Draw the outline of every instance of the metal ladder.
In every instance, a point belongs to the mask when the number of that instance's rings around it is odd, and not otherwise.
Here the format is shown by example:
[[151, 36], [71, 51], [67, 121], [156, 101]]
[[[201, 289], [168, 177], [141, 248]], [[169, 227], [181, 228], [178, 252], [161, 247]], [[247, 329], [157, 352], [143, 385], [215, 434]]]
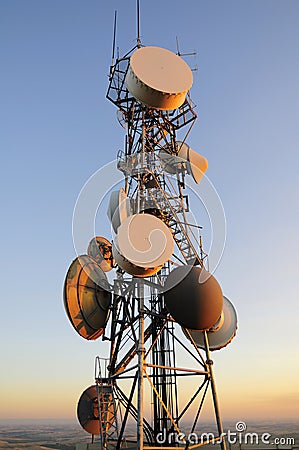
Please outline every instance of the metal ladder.
[[100, 430], [102, 449], [107, 450], [109, 449], [109, 442], [117, 441], [118, 437], [117, 409], [112, 380], [106, 376], [106, 372], [104, 377], [102, 375], [101, 361], [104, 360], [96, 356], [96, 373], [95, 380], [97, 389], [97, 393], [99, 409], [99, 414]]

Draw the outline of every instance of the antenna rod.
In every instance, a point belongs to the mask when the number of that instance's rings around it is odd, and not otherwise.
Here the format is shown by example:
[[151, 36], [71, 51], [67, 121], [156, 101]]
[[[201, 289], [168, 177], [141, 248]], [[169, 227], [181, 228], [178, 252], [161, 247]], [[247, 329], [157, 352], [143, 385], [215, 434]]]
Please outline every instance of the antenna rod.
[[139, 0], [137, 0], [137, 46], [140, 47], [141, 47], [140, 30], [140, 9]]
[[178, 36], [176, 36], [176, 40], [177, 50], [177, 55], [180, 56], [181, 55], [180, 52], [179, 45]]
[[112, 55], [112, 64], [110, 65], [114, 66], [115, 54], [116, 37], [116, 28], [117, 16], [117, 12], [115, 9], [114, 20], [114, 25], [113, 38]]

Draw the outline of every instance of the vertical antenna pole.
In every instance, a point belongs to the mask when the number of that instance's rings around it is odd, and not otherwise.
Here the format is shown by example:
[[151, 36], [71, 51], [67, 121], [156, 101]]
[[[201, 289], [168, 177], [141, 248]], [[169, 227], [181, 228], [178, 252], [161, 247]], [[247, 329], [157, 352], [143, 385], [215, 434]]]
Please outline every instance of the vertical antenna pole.
[[117, 12], [115, 9], [114, 22], [114, 26], [113, 37], [113, 41], [112, 58], [112, 65], [114, 65], [115, 59], [115, 53], [116, 37], [116, 33], [117, 17]]
[[140, 31], [140, 7], [139, 0], [137, 0], [137, 45], [140, 49], [141, 46]]
[[116, 36], [117, 16], [117, 12], [115, 9], [114, 20], [113, 38], [112, 51], [112, 60], [110, 68], [110, 79], [112, 78], [114, 70], [115, 60], [115, 54]]
[[142, 280], [138, 280], [137, 290], [138, 294], [139, 324], [139, 331], [138, 354], [138, 411], [137, 434], [137, 450], [143, 450], [144, 436], [143, 429], [144, 409], [144, 382], [143, 378], [144, 372], [144, 355], [145, 351], [144, 346], [144, 286]]
[[221, 417], [217, 393], [215, 379], [212, 366], [213, 366], [213, 361], [211, 360], [210, 353], [207, 331], [203, 331], [204, 341], [205, 348], [207, 361], [206, 362], [209, 371], [210, 377], [211, 387], [214, 407], [217, 425], [219, 435], [220, 439], [220, 445], [222, 450], [226, 450], [226, 443], [223, 428]]
[[176, 36], [176, 40], [177, 50], [177, 55], [180, 56], [181, 55], [180, 51], [179, 46], [178, 36]]

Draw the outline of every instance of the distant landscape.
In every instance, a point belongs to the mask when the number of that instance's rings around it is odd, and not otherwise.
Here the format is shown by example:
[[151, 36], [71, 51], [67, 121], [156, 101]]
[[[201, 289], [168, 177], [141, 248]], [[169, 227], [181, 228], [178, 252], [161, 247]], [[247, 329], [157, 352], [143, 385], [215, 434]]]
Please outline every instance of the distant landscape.
[[5, 421], [0, 421], [0, 449], [10, 449], [17, 450], [21, 449], [42, 450], [50, 449], [65, 450], [74, 450], [77, 443], [91, 442], [91, 438], [89, 434], [85, 433], [83, 429], [75, 422], [66, 422], [58, 423], [54, 421], [45, 422], [41, 421]]
[[[0, 420], [0, 449], [6, 449], [21, 450], [25, 449], [36, 450], [45, 450], [49, 449], [64, 450], [75, 450], [76, 443], [91, 443], [91, 436], [82, 429], [79, 424], [74, 421], [65, 421], [57, 422], [57, 420], [23, 420]], [[259, 434], [271, 433], [271, 439], [275, 437], [294, 438], [294, 445], [276, 445], [272, 442], [268, 449], [279, 448], [283, 449], [290, 448], [299, 448], [299, 421], [290, 421], [277, 423], [272, 421], [248, 422], [246, 431]], [[201, 431], [214, 431], [210, 423], [202, 424]], [[223, 424], [225, 429], [235, 431], [235, 422]], [[241, 444], [241, 449], [256, 448], [256, 445], [245, 445]], [[240, 444], [229, 446], [240, 450]], [[258, 447], [265, 449], [265, 445], [258, 445]], [[220, 448], [217, 446], [208, 446], [211, 448]]]

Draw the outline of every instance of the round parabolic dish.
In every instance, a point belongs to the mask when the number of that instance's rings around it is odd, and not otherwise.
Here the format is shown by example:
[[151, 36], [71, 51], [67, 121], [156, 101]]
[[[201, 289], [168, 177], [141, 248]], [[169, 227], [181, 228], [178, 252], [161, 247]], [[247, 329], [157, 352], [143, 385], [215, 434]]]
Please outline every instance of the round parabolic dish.
[[[237, 314], [235, 309], [232, 303], [224, 296], [223, 310], [222, 314], [224, 319], [222, 324], [220, 328], [213, 331], [207, 331], [208, 337], [209, 347], [211, 351], [219, 350], [228, 345], [232, 340], [236, 334], [237, 326]], [[202, 332], [198, 331], [188, 330], [190, 333], [196, 345], [200, 348], [204, 349], [204, 337]]]
[[174, 242], [171, 231], [162, 220], [150, 214], [136, 214], [131, 216], [124, 220], [118, 230], [117, 238], [118, 250], [128, 261], [137, 266], [145, 268], [151, 268], [163, 265], [170, 259], [174, 249]]
[[104, 272], [108, 272], [113, 269], [115, 263], [112, 257], [112, 244], [105, 238], [101, 236], [96, 236], [89, 243], [87, 252], [89, 256], [96, 260], [100, 267]]
[[184, 142], [178, 141], [176, 143], [176, 148], [178, 152], [178, 157], [183, 159], [184, 160], [188, 160], [189, 150], [190, 149], [189, 145]]
[[118, 250], [118, 246], [117, 237], [115, 237], [112, 248], [113, 256], [116, 262], [120, 268], [129, 274], [134, 276], [136, 277], [145, 278], [153, 275], [157, 273], [162, 267], [162, 265], [151, 268], [146, 268], [137, 266], [133, 264], [122, 255]]
[[199, 184], [202, 178], [208, 167], [208, 160], [203, 156], [197, 152], [189, 148], [188, 157], [189, 166], [188, 167], [193, 178], [196, 183]]
[[187, 161], [187, 165], [186, 165], [188, 173], [191, 175], [196, 183], [199, 184], [202, 178], [208, 167], [208, 160], [202, 155], [192, 149], [188, 144], [178, 141], [177, 140], [178, 157], [183, 159]]
[[114, 232], [117, 233], [117, 230], [120, 225], [127, 217], [131, 215], [131, 206], [130, 199], [127, 195], [123, 188], [119, 189], [121, 190], [111, 192], [107, 213], [113, 228]]
[[137, 49], [131, 56], [128, 71], [125, 80], [126, 87], [135, 98], [146, 105], [156, 109], [169, 110], [177, 108], [184, 103], [187, 92], [191, 88], [193, 81], [192, 71], [185, 61], [174, 53], [166, 49], [153, 46], [148, 46]]
[[119, 197], [119, 190], [115, 191], [112, 191], [110, 195], [108, 207], [107, 211], [107, 215], [111, 223], [112, 219], [112, 218], [115, 212], [118, 207]]
[[93, 385], [86, 389], [82, 394], [79, 400], [77, 408], [77, 414], [78, 420], [83, 429], [89, 433], [95, 435], [100, 434], [99, 408], [97, 390], [97, 386]]
[[113, 423], [114, 415], [114, 408], [112, 387], [103, 385], [103, 386], [92, 385], [83, 392], [79, 400], [77, 408], [77, 416], [80, 424], [88, 433], [96, 435], [101, 433], [101, 422], [105, 423], [105, 427], [106, 431], [110, 428]]
[[92, 340], [96, 339], [103, 334], [106, 323], [108, 319], [111, 296], [109, 283], [105, 274], [93, 258], [87, 255], [83, 255], [76, 258], [72, 263], [67, 273], [64, 286], [64, 305], [68, 316], [75, 330], [84, 338], [88, 340]]
[[223, 295], [220, 285], [214, 277], [206, 271], [200, 267], [186, 266], [176, 267], [167, 277], [164, 289], [164, 295], [166, 306], [175, 321], [184, 327], [194, 330], [208, 330], [218, 321], [222, 313], [223, 301]]

